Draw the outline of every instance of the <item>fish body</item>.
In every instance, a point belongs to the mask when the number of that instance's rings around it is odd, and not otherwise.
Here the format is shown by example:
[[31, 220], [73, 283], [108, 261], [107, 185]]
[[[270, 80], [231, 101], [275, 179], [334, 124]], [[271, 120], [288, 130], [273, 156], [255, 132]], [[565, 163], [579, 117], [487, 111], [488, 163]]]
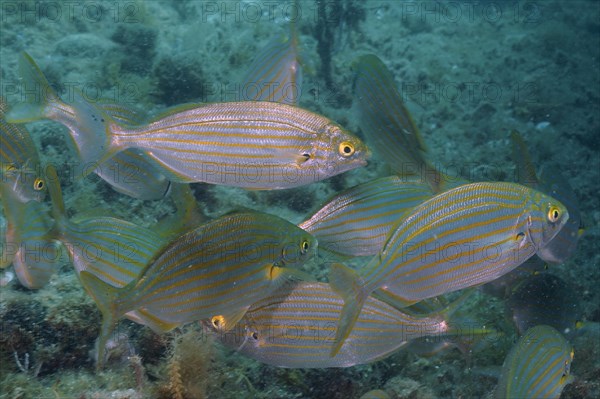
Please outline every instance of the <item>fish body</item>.
[[568, 220], [568, 212], [563, 204], [547, 195], [515, 183], [482, 182], [464, 185], [442, 193], [419, 205], [393, 229], [381, 253], [357, 273], [345, 267], [336, 265], [331, 269], [330, 278], [332, 285], [347, 301], [349, 311], [341, 321], [340, 340], [360, 308], [360, 302], [375, 290], [380, 289], [408, 304], [493, 280], [509, 272], [524, 262], [552, 239]]
[[320, 248], [343, 255], [359, 256], [374, 255], [381, 251], [391, 230], [408, 210], [432, 197], [433, 193], [429, 185], [423, 182], [396, 176], [391, 176], [373, 180], [351, 188], [335, 196], [313, 215], [298, 226], [309, 232], [318, 239]]
[[563, 336], [551, 326], [539, 325], [528, 330], [518, 341], [506, 357], [498, 385], [494, 393], [495, 399], [510, 399], [531, 398], [558, 399], [564, 387], [571, 382], [570, 368], [574, 353], [571, 346]]
[[266, 295], [296, 272], [282, 266], [300, 266], [311, 257], [316, 248], [316, 242], [311, 236], [294, 225], [278, 217], [259, 213], [237, 213], [222, 217], [199, 227], [172, 241], [153, 259], [134, 281], [122, 288], [117, 289], [92, 273], [83, 270], [80, 274], [83, 284], [95, 300], [104, 315], [100, 349], [103, 341], [110, 335], [116, 321], [126, 313], [136, 311], [161, 330], [167, 330], [177, 325], [219, 315], [219, 326], [226, 330], [234, 326], [252, 303]]
[[174, 108], [145, 126], [128, 129], [116, 123], [109, 124], [114, 148], [136, 148], [143, 151], [161, 166], [171, 180], [182, 182], [202, 182], [256, 189], [279, 189], [295, 187], [315, 182], [366, 164], [368, 149], [355, 137], [327, 118], [294, 106], [274, 102], [248, 101], [240, 102], [188, 105]]
[[331, 288], [328, 283], [314, 282], [298, 282], [291, 284], [287, 284], [254, 304], [233, 331], [218, 334], [218, 339], [224, 344], [235, 349], [241, 354], [270, 365], [292, 368], [313, 368], [346, 367], [373, 362], [389, 355], [405, 345], [409, 340], [424, 336], [433, 336], [447, 331], [447, 323], [440, 317], [430, 317], [416, 318], [405, 314], [386, 303], [372, 297], [368, 298], [350, 335], [336, 356], [329, 358], [329, 351], [335, 335], [336, 323], [342, 311], [343, 301]]

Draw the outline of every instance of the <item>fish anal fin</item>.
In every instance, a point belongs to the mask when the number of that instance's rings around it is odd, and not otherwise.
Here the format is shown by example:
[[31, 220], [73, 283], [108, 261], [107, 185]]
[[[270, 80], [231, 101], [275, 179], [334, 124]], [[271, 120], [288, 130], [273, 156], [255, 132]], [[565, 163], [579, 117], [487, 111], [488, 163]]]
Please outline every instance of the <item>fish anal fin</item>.
[[341, 312], [336, 332], [334, 343], [329, 356], [333, 357], [337, 354], [350, 334], [359, 316], [363, 306], [368, 296], [364, 288], [364, 283], [355, 271], [342, 264], [335, 263], [330, 267], [329, 280], [332, 288], [344, 301], [344, 305]]

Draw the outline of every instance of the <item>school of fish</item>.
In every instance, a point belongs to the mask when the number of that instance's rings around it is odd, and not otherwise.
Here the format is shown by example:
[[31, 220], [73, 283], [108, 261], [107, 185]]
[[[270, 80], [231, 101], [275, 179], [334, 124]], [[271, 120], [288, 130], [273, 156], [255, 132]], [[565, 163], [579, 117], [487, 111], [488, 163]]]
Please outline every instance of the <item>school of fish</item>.
[[[293, 29], [282, 39], [279, 35], [255, 58], [244, 81], [258, 88], [254, 99], [238, 102], [181, 104], [152, 117], [115, 102], [90, 102], [78, 91], [68, 104], [55, 92], [31, 56], [22, 52], [18, 65], [23, 83], [45, 93], [9, 107], [4, 98], [0, 104], [1, 166], [0, 192], [6, 225], [2, 234], [1, 268], [13, 267], [20, 284], [33, 290], [43, 287], [51, 278], [63, 253], [67, 255], [85, 290], [95, 301], [103, 316], [97, 359], [97, 367], [103, 367], [105, 344], [123, 316], [161, 333], [198, 321], [225, 345], [261, 362], [280, 367], [303, 368], [347, 367], [377, 361], [424, 338], [460, 335], [455, 314], [461, 301], [429, 311], [431, 298], [489, 283], [511, 272], [536, 255], [548, 263], [562, 263], [574, 253], [581, 230], [581, 218], [573, 191], [559, 173], [535, 172], [524, 140], [517, 131], [511, 133], [513, 159], [522, 173], [518, 182], [472, 182], [444, 175], [435, 169], [416, 125], [398, 92], [392, 73], [376, 55], [362, 55], [356, 62], [355, 100], [364, 141], [327, 117], [299, 107], [298, 100], [302, 79], [297, 32]], [[35, 144], [23, 124], [46, 118], [64, 125], [80, 163], [95, 166], [78, 172], [95, 173], [121, 194], [148, 201], [173, 196], [178, 209], [169, 222], [150, 229], [110, 216], [69, 218], [65, 211], [59, 175], [51, 165], [42, 165]], [[279, 190], [307, 185], [366, 165], [372, 152], [387, 164], [393, 173], [360, 184], [335, 195], [297, 225], [272, 214], [246, 210], [230, 213], [208, 221], [202, 216], [188, 185], [199, 182], [258, 190]], [[495, 397], [557, 397], [568, 382], [573, 352], [562, 333], [547, 325], [528, 328], [506, 359]], [[320, 262], [317, 250], [328, 255], [329, 282], [318, 282], [301, 268], [307, 262]], [[358, 269], [346, 265], [351, 258], [360, 261]], [[117, 179], [115, 171], [132, 179]]]

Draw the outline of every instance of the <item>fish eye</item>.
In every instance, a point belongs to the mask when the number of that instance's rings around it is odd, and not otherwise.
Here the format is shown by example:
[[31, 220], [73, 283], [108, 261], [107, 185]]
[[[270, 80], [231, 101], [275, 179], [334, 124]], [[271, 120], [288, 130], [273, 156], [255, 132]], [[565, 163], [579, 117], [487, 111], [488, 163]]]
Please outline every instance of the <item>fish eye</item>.
[[214, 327], [218, 329], [222, 327], [225, 323], [224, 317], [222, 315], [218, 315], [211, 318], [211, 323], [212, 323]]
[[251, 335], [252, 339], [257, 340], [258, 340], [258, 333], [255, 331], [251, 333]]
[[301, 253], [304, 254], [309, 250], [310, 246], [308, 240], [303, 240], [301, 244]]
[[39, 191], [43, 189], [45, 184], [44, 185], [44, 180], [40, 178], [36, 178], [33, 186], [34, 190]]
[[343, 157], [348, 157], [352, 156], [355, 152], [355, 148], [353, 144], [350, 142], [345, 141], [345, 142], [340, 143], [338, 150], [340, 155]]
[[555, 206], [551, 206], [548, 211], [547, 217], [549, 222], [554, 223], [556, 223], [559, 219], [561, 215], [561, 212], [559, 208]]

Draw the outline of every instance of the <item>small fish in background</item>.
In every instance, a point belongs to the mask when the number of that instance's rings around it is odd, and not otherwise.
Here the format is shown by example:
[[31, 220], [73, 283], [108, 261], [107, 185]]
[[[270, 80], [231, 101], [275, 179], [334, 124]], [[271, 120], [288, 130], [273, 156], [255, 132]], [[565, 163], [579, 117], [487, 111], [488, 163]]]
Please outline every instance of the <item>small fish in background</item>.
[[392, 228], [400, 222], [403, 215], [415, 206], [431, 198], [433, 193], [429, 185], [417, 179], [411, 179], [395, 176], [390, 176], [373, 180], [356, 186], [334, 196], [319, 210], [298, 226], [309, 232], [318, 239], [320, 249], [345, 256], [358, 256], [375, 255], [381, 251]]
[[[97, 106], [86, 101], [81, 94], [75, 91], [73, 106], [64, 105], [55, 94], [46, 95], [35, 103], [17, 105], [8, 115], [10, 121], [22, 123], [43, 118], [55, 119], [69, 127], [81, 159], [102, 164], [119, 152], [131, 149], [142, 151], [154, 165], [160, 167], [160, 172], [170, 180], [184, 183], [199, 182], [265, 190], [297, 187], [327, 178], [364, 165], [371, 154], [358, 138], [327, 118], [301, 108], [274, 102], [253, 101], [205, 104], [187, 104], [170, 108], [145, 125], [133, 127], [119, 123]], [[45, 88], [49, 85], [29, 55], [23, 54], [20, 61], [23, 79]]]
[[334, 290], [344, 298], [346, 304], [338, 329], [332, 355], [338, 351], [358, 315], [363, 303], [371, 292], [379, 289], [396, 298], [396, 303], [404, 302], [408, 305], [428, 298], [491, 281], [511, 271], [532, 256], [555, 236], [569, 218], [567, 210], [560, 202], [537, 191], [515, 183], [490, 182], [468, 184], [446, 191], [419, 205], [393, 229], [381, 253], [357, 273], [353, 270], [340, 264], [334, 264], [330, 269], [330, 282]]
[[[346, 367], [373, 362], [388, 356], [406, 345], [408, 341], [423, 336], [434, 336], [447, 332], [449, 325], [442, 316], [420, 317], [410, 316], [375, 298], [368, 297], [353, 328], [338, 354], [333, 357], [328, 356], [335, 336], [336, 326], [344, 304], [342, 300], [327, 283], [299, 281], [287, 284], [253, 304], [235, 328], [227, 332], [216, 331], [218, 339], [225, 345], [248, 357], [270, 365], [289, 368], [315, 368]], [[216, 329], [209, 323], [205, 322], [212, 330]]]
[[416, 175], [425, 183], [429, 184], [434, 193], [439, 193], [450, 188], [467, 183], [463, 178], [447, 176], [436, 169], [428, 159], [427, 150], [419, 130], [405, 105], [401, 95], [396, 88], [396, 84], [391, 73], [380, 59], [375, 55], [369, 54], [360, 57], [355, 64], [356, 74], [355, 87], [356, 97], [356, 105], [360, 114], [359, 121], [360, 128], [365, 135], [369, 146], [389, 165], [393, 172], [401, 176]]
[[106, 147], [105, 121], [109, 117], [125, 125], [140, 124], [147, 118], [134, 109], [119, 104], [100, 101], [96, 104], [90, 103], [80, 91], [74, 90], [71, 104], [64, 103], [52, 88], [36, 63], [27, 53], [22, 52], [19, 58], [19, 70], [25, 86], [34, 93], [26, 97], [29, 102], [16, 105], [6, 116], [11, 123], [24, 123], [46, 118], [53, 120], [66, 126], [70, 130], [71, 143], [76, 149], [80, 163], [77, 175], [84, 176], [93, 171], [119, 192], [139, 199], [148, 200], [163, 198], [169, 191], [170, 182], [140, 150], [126, 150], [98, 163], [99, 159], [93, 155]]
[[107, 339], [119, 319], [128, 312], [136, 311], [144, 323], [159, 331], [167, 331], [181, 324], [211, 318], [214, 325], [223, 330], [231, 329], [254, 302], [267, 295], [287, 280], [295, 278], [306, 278], [305, 274], [288, 266], [301, 267], [316, 251], [316, 240], [295, 225], [278, 217], [257, 212], [230, 214], [207, 223], [175, 239], [150, 261], [136, 279], [123, 288], [118, 288], [107, 283], [93, 273], [81, 270], [80, 277], [83, 285], [93, 298], [102, 312], [103, 321], [98, 348], [102, 350]]
[[551, 242], [539, 250], [537, 255], [545, 261], [551, 264], [560, 264], [571, 258], [575, 251], [579, 239], [583, 233], [583, 225], [578, 202], [573, 189], [557, 167], [544, 166], [538, 174], [536, 171], [524, 139], [518, 131], [514, 130], [511, 132], [512, 152], [512, 157], [518, 172], [518, 181], [523, 184], [545, 193], [557, 199], [567, 207], [569, 214], [569, 221]]
[[571, 363], [574, 356], [573, 348], [562, 335], [552, 327], [544, 325], [540, 325], [531, 328], [521, 337], [510, 351], [504, 362], [499, 382], [494, 392], [494, 399], [514, 399], [531, 398], [558, 399], [564, 387], [574, 379], [570, 374]]
[[27, 130], [20, 126], [5, 122], [4, 115], [8, 108], [4, 100], [0, 98], [0, 161], [1, 165], [0, 194], [6, 220], [6, 228], [2, 235], [0, 267], [5, 268], [12, 264], [16, 275], [22, 285], [31, 289], [38, 289], [44, 286], [58, 267], [60, 256], [60, 248], [50, 232], [53, 222], [45, 205], [41, 202], [44, 198], [46, 190], [46, 182], [35, 146]]
[[548, 325], [558, 330], [566, 337], [572, 337], [576, 333], [578, 321], [582, 318], [579, 297], [573, 288], [559, 277], [548, 273], [540, 273], [531, 276], [521, 282], [515, 287], [505, 303], [507, 312], [517, 328], [519, 334], [523, 334], [529, 329], [537, 325]]
[[256, 101], [270, 101], [297, 106], [302, 93], [302, 68], [299, 61], [298, 35], [294, 24], [291, 20], [289, 33], [283, 36], [279, 35], [270, 41], [257, 55], [251, 65], [243, 81], [242, 87], [247, 100]]

